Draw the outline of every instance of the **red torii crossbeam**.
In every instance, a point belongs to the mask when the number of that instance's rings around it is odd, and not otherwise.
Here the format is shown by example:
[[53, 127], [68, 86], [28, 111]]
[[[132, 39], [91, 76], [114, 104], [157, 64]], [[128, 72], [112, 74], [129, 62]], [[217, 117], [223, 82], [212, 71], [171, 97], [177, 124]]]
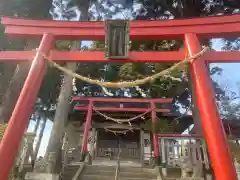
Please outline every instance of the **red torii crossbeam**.
[[[210, 156], [214, 171], [217, 180], [237, 180], [236, 172], [233, 163], [223, 127], [214, 98], [215, 96], [207, 69], [206, 63], [215, 62], [240, 62], [240, 52], [210, 52], [189, 64], [193, 78], [194, 91], [197, 96], [197, 105], [199, 109], [204, 129], [205, 138], [208, 145]], [[37, 37], [42, 38], [39, 50], [40, 52], [49, 56], [55, 61], [81, 62], [81, 61], [110, 63], [115, 62], [104, 58], [103, 52], [61, 52], [51, 49], [51, 45], [54, 41], [54, 38], [59, 39], [99, 40], [104, 40], [104, 22], [73, 22], [34, 20], [29, 20], [5, 17], [2, 17], [2, 23], [5, 27], [5, 33], [11, 36], [26, 37]], [[240, 37], [240, 15], [233, 15], [231, 16], [221, 16], [180, 20], [148, 21], [132, 21], [130, 24], [130, 36], [131, 40], [140, 39], [180, 39], [185, 40], [186, 47], [189, 54], [192, 55], [200, 51], [199, 38], [236, 37]], [[40, 53], [33, 51], [15, 51], [11, 52], [0, 52], [0, 60], [9, 61], [15, 61], [30, 60], [34, 59], [31, 68], [9, 122], [9, 124], [0, 145], [0, 180], [6, 180], [10, 169], [11, 168], [30, 115], [38, 91], [46, 69], [46, 63]], [[184, 51], [175, 52], [130, 52], [130, 58], [119, 62], [123, 63], [130, 62], [176, 62], [184, 59]], [[159, 155], [157, 135], [153, 133], [155, 157], [157, 160]], [[87, 120], [91, 115], [92, 109], [89, 105]], [[85, 137], [89, 127], [89, 120], [85, 128]], [[155, 118], [155, 112], [152, 112], [152, 117]]]
[[[185, 34], [191, 32], [197, 33], [199, 37], [211, 38], [224, 37], [233, 37], [239, 36], [240, 28], [240, 24], [239, 15], [234, 15], [230, 16], [218, 16], [203, 18], [197, 18], [177, 20], [167, 20], [161, 21], [157, 20], [147, 21], [130, 21], [130, 36], [131, 40], [140, 39], [183, 39]], [[104, 22], [90, 21], [84, 21], [80, 23], [76, 22], [57, 21], [45, 20], [29, 20], [5, 17], [2, 17], [2, 24], [6, 26], [5, 32], [13, 36], [30, 36], [41, 37], [43, 33], [48, 33], [53, 35], [57, 38], [61, 39], [66, 38], [66, 39], [93, 40], [104, 40], [105, 35], [104, 26]]]
[[[135, 51], [129, 53], [129, 59], [116, 59], [111, 61], [111, 63], [147, 63], [145, 62], [152, 63], [171, 63], [178, 62], [184, 59], [185, 55], [184, 51], [179, 51], [157, 52], [133, 52]], [[49, 54], [49, 58], [54, 61], [59, 62], [65, 62], [67, 59], [67, 62], [78, 62], [99, 63], [109, 63], [109, 59], [104, 58], [104, 52], [73, 52], [65, 51], [51, 50]], [[239, 62], [240, 56], [240, 52], [207, 52], [202, 57], [209, 63], [234, 63]], [[0, 61], [5, 62], [31, 61], [35, 57], [36, 51], [32, 50], [33, 51], [4, 51], [0, 52]]]

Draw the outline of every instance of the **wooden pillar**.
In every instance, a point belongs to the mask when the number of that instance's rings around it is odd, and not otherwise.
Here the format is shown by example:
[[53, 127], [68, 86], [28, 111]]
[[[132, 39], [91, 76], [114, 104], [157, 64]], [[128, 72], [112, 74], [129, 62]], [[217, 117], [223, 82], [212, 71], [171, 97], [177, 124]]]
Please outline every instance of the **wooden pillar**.
[[[205, 137], [208, 147], [212, 164], [213, 169], [217, 180], [237, 180], [236, 170], [235, 170], [225, 133], [215, 100], [215, 94], [213, 89], [212, 84], [205, 61], [201, 58], [199, 58], [190, 63], [190, 70], [192, 74], [193, 84], [195, 88], [196, 98], [202, 122]], [[196, 34], [189, 33], [185, 35], [185, 44], [188, 50], [190, 57], [197, 53], [201, 50], [200, 44]]]
[[83, 141], [81, 151], [81, 160], [82, 162], [85, 158], [87, 151], [87, 150], [88, 134], [90, 126], [91, 126], [92, 118], [92, 109], [93, 105], [92, 101], [89, 101], [87, 114], [86, 119], [86, 120], [84, 128]]
[[44, 34], [41, 41], [39, 48], [40, 53], [37, 52], [35, 57], [32, 62], [30, 70], [23, 87], [9, 122], [3, 138], [0, 145], [0, 180], [7, 180], [9, 171], [13, 165], [13, 163], [26, 128], [30, 116], [31, 116], [33, 105], [34, 107], [35, 100], [46, 70], [47, 64], [47, 60], [46, 62], [41, 54], [42, 53], [47, 55], [51, 49], [52, 45], [54, 42], [54, 37], [49, 34]]
[[163, 137], [161, 137], [161, 146], [160, 144], [161, 148], [161, 158], [162, 170], [162, 174], [163, 176], [167, 176], [167, 161], [165, 149], [165, 138]]
[[151, 109], [152, 126], [153, 142], [154, 152], [155, 164], [158, 165], [160, 164], [160, 160], [159, 149], [158, 137], [156, 133], [156, 123], [157, 119], [155, 107], [155, 103], [153, 102], [151, 102], [151, 107], [152, 111]]
[[140, 155], [141, 157], [140, 158], [142, 167], [144, 164], [144, 130], [140, 130]]
[[196, 89], [195, 91], [196, 87], [195, 88], [192, 75], [189, 71], [188, 75], [189, 74], [190, 89], [192, 96], [192, 114], [194, 126], [194, 133], [199, 136], [203, 136], [203, 132], [201, 119], [199, 109], [197, 105], [196, 94]]
[[94, 158], [95, 160], [97, 156], [98, 146], [98, 139], [99, 131], [96, 127], [96, 134], [95, 139], [96, 137], [94, 147], [95, 147]]
[[91, 133], [92, 137], [92, 141], [90, 143], [90, 153], [91, 159], [90, 157], [91, 162], [90, 160], [89, 164], [92, 164], [92, 161], [94, 157], [95, 151], [95, 146], [96, 132], [96, 128], [92, 128], [92, 135]]

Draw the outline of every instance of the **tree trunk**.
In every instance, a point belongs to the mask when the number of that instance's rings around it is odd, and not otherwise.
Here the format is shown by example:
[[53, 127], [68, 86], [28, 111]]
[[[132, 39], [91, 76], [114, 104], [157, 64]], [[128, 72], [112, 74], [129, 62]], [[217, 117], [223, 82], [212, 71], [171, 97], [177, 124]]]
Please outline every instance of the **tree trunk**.
[[[8, 122], [9, 118], [10, 120], [11, 115], [16, 103], [27, 75], [30, 67], [30, 63], [28, 60], [27, 62], [23, 62], [18, 64], [16, 68], [13, 76], [9, 84], [4, 96], [1, 107], [0, 108], [0, 122]], [[37, 47], [37, 45], [36, 40], [30, 40], [27, 42], [27, 46], [26, 49], [33, 49]]]
[[[60, 144], [61, 138], [62, 140], [63, 132], [68, 116], [69, 108], [69, 101], [71, 97], [72, 93], [72, 83], [73, 77], [67, 74], [65, 74], [59, 96], [55, 115], [51, 134], [47, 149], [47, 151], [46, 155], [50, 152], [57, 152], [57, 151], [61, 145]], [[76, 63], [67, 63], [66, 68], [71, 70], [72, 71], [76, 71], [77, 65]]]
[[189, 69], [189, 81], [190, 91], [192, 95], [192, 101], [191, 99], [192, 109], [192, 114], [194, 126], [193, 130], [195, 131], [193, 133], [197, 135], [202, 136], [203, 134], [203, 130], [201, 118], [199, 110], [197, 103], [196, 95], [195, 90], [196, 87], [194, 87], [193, 82], [193, 78], [191, 73]]
[[34, 160], [36, 160], [39, 150], [42, 139], [46, 124], [47, 120], [47, 118], [45, 114], [43, 118], [43, 124], [42, 122], [41, 128], [39, 133], [39, 137], [37, 138], [36, 145], [34, 152]]
[[[64, 78], [60, 92], [58, 99], [58, 102], [56, 111], [53, 123], [52, 131], [45, 156], [46, 161], [50, 152], [54, 152], [56, 153], [56, 157], [59, 157], [59, 149], [61, 148], [61, 144], [64, 132], [65, 126], [68, 120], [68, 115], [70, 106], [69, 105], [69, 100], [71, 99], [73, 86], [73, 77], [67, 74], [64, 74]], [[83, 3], [87, 5], [85, 6], [81, 6], [81, 11], [82, 17], [81, 15], [81, 20], [87, 20], [88, 18], [88, 14], [89, 2], [87, 3]], [[67, 63], [66, 68], [74, 72], [77, 70], [77, 63]], [[79, 41], [75, 41], [74, 43], [73, 41], [72, 51], [74, 51], [79, 50], [80, 46], [80, 42]]]
[[35, 124], [34, 131], [32, 132], [37, 133], [38, 128], [41, 120], [41, 117], [37, 117]]
[[18, 64], [12, 63], [3, 63], [3, 71], [1, 75], [0, 73], [0, 103], [1, 105], [4, 97], [4, 95], [10, 82], [12, 77], [13, 77], [14, 72], [17, 65]]

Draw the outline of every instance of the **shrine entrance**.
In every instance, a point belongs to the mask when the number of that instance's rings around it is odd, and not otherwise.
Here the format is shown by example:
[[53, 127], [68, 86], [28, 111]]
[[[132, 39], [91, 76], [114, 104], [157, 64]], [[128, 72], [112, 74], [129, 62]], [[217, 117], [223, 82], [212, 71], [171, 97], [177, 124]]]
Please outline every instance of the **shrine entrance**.
[[97, 144], [97, 155], [96, 153], [97, 158], [103, 158], [116, 159], [120, 151], [120, 158], [126, 160], [139, 160], [141, 159], [141, 155], [140, 134], [140, 130], [135, 130], [120, 134], [115, 134], [111, 132], [107, 131], [103, 129], [99, 129], [98, 131]]

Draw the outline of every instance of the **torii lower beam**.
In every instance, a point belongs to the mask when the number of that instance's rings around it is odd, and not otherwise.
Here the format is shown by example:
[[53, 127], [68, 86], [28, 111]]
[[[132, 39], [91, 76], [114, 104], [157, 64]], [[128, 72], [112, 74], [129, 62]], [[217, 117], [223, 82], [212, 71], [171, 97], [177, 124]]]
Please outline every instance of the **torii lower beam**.
[[77, 96], [73, 96], [72, 99], [73, 101], [77, 101], [81, 102], [86, 101], [92, 101], [93, 103], [98, 102], [109, 102], [126, 103], [149, 103], [153, 102], [154, 103], [165, 104], [169, 104], [173, 102], [173, 99], [171, 98], [139, 98], [113, 98], [95, 97], [87, 97]]
[[[141, 63], [171, 63], [178, 62], [184, 59], [185, 55], [183, 51], [156, 52], [133, 52], [135, 51], [129, 53], [129, 59], [120, 59], [116, 60], [106, 59], [104, 56], [104, 52], [72, 52], [52, 50], [49, 54], [50, 59], [57, 62], [79, 62], [102, 63], [132, 63], [136, 62]], [[208, 52], [203, 55], [203, 59], [207, 61], [207, 63], [236, 63], [240, 62], [240, 52]], [[10, 62], [27, 61], [31, 61], [34, 57], [37, 51], [2, 51], [0, 54], [0, 62]]]
[[[94, 110], [101, 111], [116, 112], [146, 112], [151, 110], [152, 109], [144, 108], [122, 108], [106, 107], [97, 107], [99, 108], [94, 108]], [[164, 108], [159, 108], [154, 110], [157, 112], [166, 113], [170, 113], [171, 111], [170, 109]], [[87, 111], [88, 109], [88, 107], [77, 106], [73, 108], [75, 109], [73, 110], [82, 111]]]

